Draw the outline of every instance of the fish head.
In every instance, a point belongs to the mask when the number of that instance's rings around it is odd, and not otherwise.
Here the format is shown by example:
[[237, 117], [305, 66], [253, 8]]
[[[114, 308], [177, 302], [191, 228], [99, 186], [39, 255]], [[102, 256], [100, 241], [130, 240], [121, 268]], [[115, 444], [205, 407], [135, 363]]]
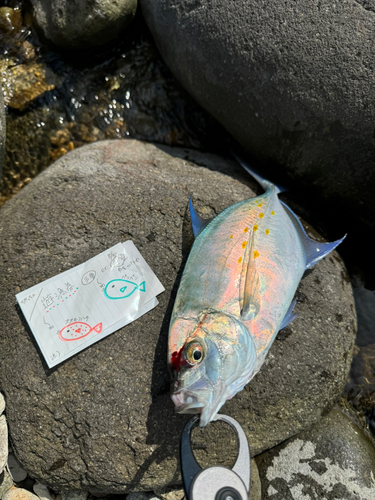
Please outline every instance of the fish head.
[[[254, 371], [256, 359], [256, 349], [251, 336], [242, 322], [233, 316], [213, 311], [204, 312], [194, 321], [188, 320], [191, 332], [178, 350], [171, 353], [170, 364], [173, 375], [173, 380], [171, 390], [171, 396], [178, 413], [201, 413], [200, 426], [203, 427], [212, 420], [223, 404], [245, 385]], [[181, 324], [181, 319], [171, 327], [186, 329], [186, 325]], [[173, 329], [170, 336], [175, 337]]]

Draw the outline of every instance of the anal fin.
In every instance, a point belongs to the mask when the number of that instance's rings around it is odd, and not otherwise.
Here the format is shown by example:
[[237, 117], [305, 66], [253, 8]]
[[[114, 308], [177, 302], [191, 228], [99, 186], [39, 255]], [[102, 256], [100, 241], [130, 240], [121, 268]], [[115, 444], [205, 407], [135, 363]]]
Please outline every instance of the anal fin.
[[295, 300], [294, 300], [289, 307], [285, 316], [283, 320], [279, 329], [279, 331], [289, 325], [298, 315], [295, 313], [293, 313], [293, 310], [295, 306], [297, 301]]

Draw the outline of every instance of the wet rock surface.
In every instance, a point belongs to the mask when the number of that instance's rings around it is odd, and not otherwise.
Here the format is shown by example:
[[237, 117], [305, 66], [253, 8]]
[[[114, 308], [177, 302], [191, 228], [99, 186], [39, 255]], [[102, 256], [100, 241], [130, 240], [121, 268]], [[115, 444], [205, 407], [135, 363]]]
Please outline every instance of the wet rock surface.
[[[198, 210], [203, 217], [213, 216], [237, 201], [253, 196], [248, 177], [233, 161], [187, 149], [175, 149], [130, 140], [99, 142], [76, 150], [61, 158], [0, 209], [0, 225], [6, 238], [1, 239], [0, 302], [5, 313], [0, 319], [0, 351], [2, 355], [0, 382], [7, 399], [7, 416], [14, 452], [23, 467], [36, 479], [56, 489], [84, 489], [94, 493], [134, 491], [155, 491], [156, 487], [180, 484], [178, 453], [180, 434], [188, 416], [176, 416], [169, 394], [169, 376], [166, 363], [168, 325], [181, 271], [192, 241], [186, 205], [192, 192]], [[297, 318], [276, 340], [261, 371], [245, 389], [223, 407], [223, 412], [235, 417], [248, 435], [253, 456], [317, 422], [331, 407], [341, 392], [349, 370], [355, 329], [355, 316], [351, 289], [341, 260], [334, 252], [305, 275], [297, 292]], [[166, 289], [156, 309], [52, 370], [48, 370], [15, 300], [16, 293], [78, 264], [119, 242], [132, 239]], [[210, 426], [197, 443], [201, 443], [203, 466], [206, 458], [205, 438], [219, 459], [224, 460], [232, 437]]]
[[[370, 35], [374, 26], [373, 2], [355, 2], [347, 0], [334, 3], [328, 0], [320, 2], [302, 1], [270, 2], [265, 0], [228, 2], [224, 0], [207, 1], [175, 0], [141, 0], [142, 11], [164, 60], [180, 82], [200, 104], [207, 110], [250, 152], [263, 163], [269, 165], [281, 165], [290, 176], [313, 195], [325, 200], [336, 213], [338, 205], [351, 222], [351, 230], [355, 231], [360, 222], [374, 229], [375, 204], [373, 198], [375, 183], [375, 165], [373, 60], [374, 42]], [[356, 203], [356, 210], [351, 210], [352, 202]], [[358, 237], [364, 233], [358, 229]]]
[[70, 48], [81, 48], [103, 44], [120, 34], [133, 19], [137, 8], [137, 0], [119, 0], [115, 1], [109, 0], [81, 0], [73, 2], [66, 0], [31, 0], [34, 10], [36, 21], [46, 37], [57, 45]]
[[260, 473], [263, 495], [263, 500], [307, 499], [324, 498], [329, 500], [334, 499], [357, 500], [373, 500], [375, 490], [375, 481], [373, 472], [375, 467], [375, 452], [374, 443], [344, 414], [336, 407], [317, 425], [256, 458]]
[[[19, 190], [57, 158], [82, 145], [100, 140], [130, 137], [168, 144], [219, 151], [223, 144], [218, 135], [218, 126], [213, 118], [203, 111], [177, 82], [166, 67], [156, 49], [143, 19], [139, 16], [132, 25], [132, 35], [126, 38], [120, 36], [113, 44], [84, 51], [59, 53], [40, 39], [34, 27], [33, 20], [27, 2], [19, 2], [17, 9], [7, 7], [5, 14], [0, 7], [0, 76], [7, 108], [7, 137], [3, 177], [0, 181], [0, 205]], [[1, 18], [6, 28], [2, 30]]]

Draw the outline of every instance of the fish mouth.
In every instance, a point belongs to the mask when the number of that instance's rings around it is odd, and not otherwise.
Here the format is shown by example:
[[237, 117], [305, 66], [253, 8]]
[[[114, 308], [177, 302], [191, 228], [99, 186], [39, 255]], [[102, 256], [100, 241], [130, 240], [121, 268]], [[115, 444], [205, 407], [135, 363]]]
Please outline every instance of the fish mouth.
[[198, 401], [198, 399], [194, 393], [185, 390], [181, 390], [176, 392], [171, 395], [172, 400], [175, 405], [176, 412], [180, 414], [192, 413], [194, 414], [201, 413], [204, 404]]

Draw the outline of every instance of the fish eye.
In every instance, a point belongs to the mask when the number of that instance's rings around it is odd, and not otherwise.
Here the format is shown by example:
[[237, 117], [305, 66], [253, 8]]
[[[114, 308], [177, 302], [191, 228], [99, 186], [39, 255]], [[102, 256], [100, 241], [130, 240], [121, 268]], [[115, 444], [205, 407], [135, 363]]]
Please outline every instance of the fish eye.
[[186, 348], [186, 358], [189, 364], [194, 365], [198, 364], [199, 363], [203, 360], [204, 356], [204, 350], [202, 345], [197, 341], [192, 341], [194, 342], [189, 343]]

